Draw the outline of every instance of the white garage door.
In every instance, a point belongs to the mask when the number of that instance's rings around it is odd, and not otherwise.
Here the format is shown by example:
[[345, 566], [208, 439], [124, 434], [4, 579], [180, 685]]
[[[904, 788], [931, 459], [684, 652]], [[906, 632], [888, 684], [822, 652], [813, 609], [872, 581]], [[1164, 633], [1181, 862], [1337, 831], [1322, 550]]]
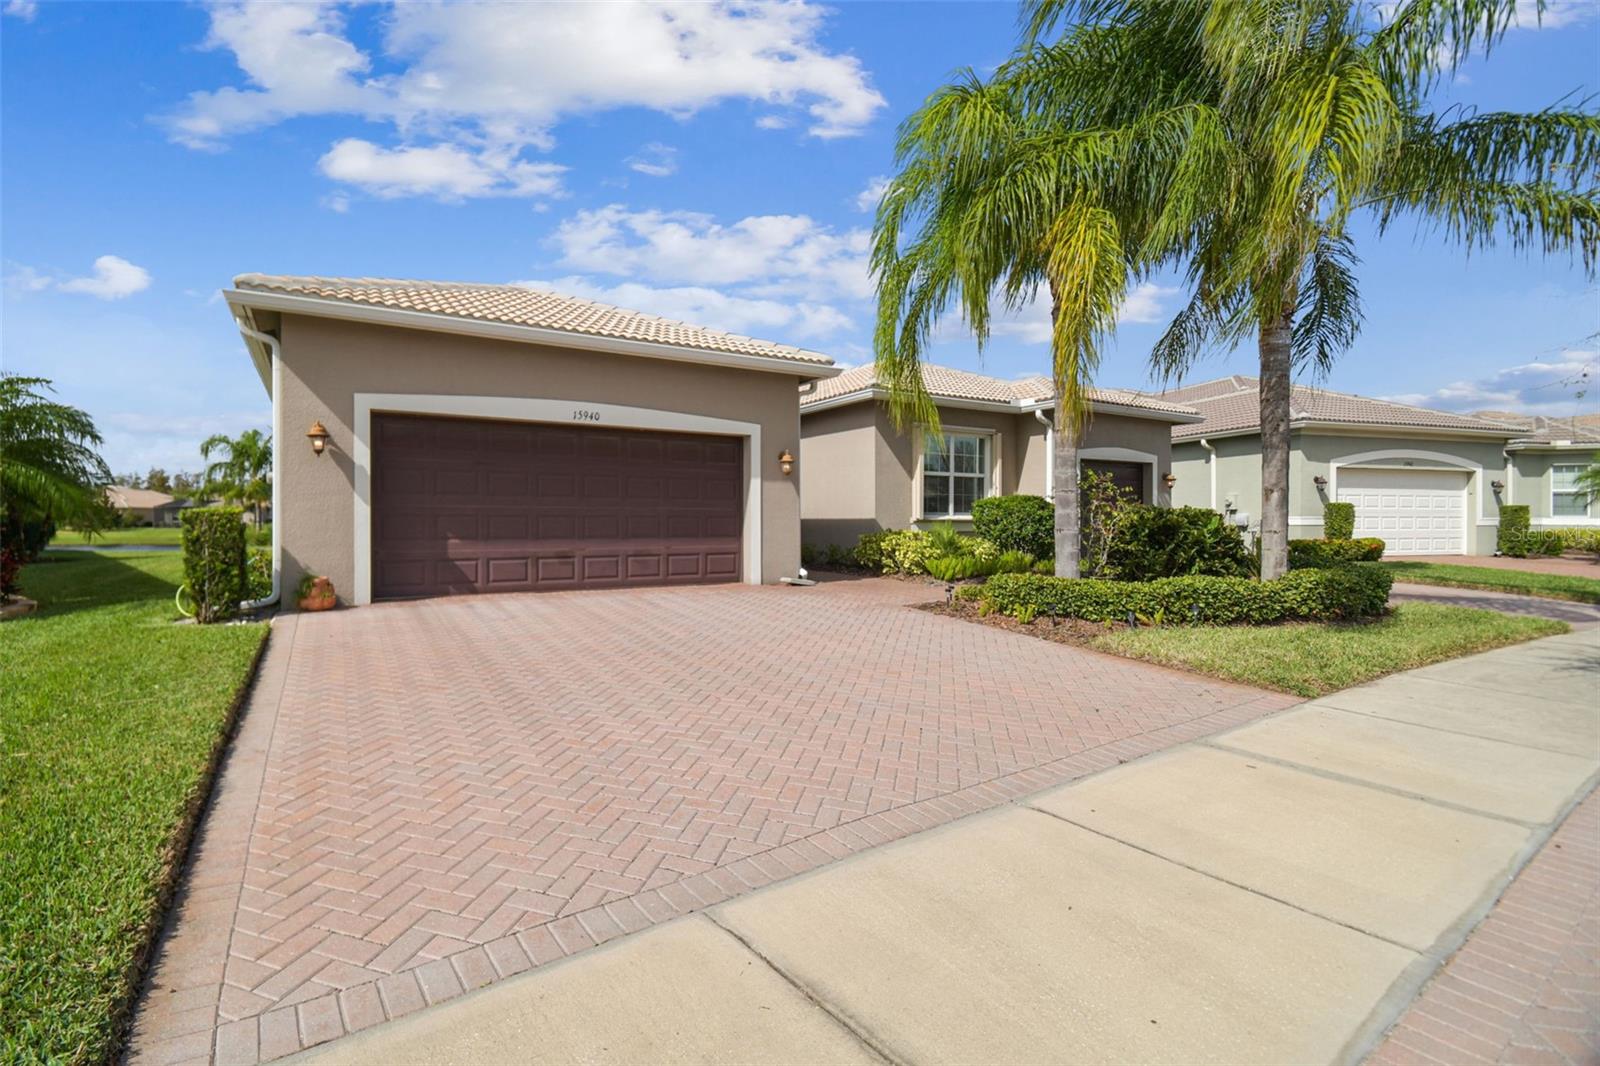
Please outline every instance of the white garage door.
[[1470, 475], [1464, 471], [1430, 470], [1361, 469], [1352, 467], [1338, 470], [1337, 500], [1355, 504], [1355, 536], [1383, 538], [1388, 554], [1464, 554], [1466, 550], [1466, 487]]

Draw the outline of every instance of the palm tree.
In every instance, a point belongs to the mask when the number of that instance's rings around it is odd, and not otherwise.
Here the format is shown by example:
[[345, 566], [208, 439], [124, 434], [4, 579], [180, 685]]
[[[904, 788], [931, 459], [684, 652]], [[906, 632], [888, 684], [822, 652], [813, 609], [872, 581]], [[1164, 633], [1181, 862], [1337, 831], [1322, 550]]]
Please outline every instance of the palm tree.
[[271, 437], [251, 428], [233, 439], [221, 434], [214, 435], [202, 443], [200, 450], [206, 465], [203, 476], [205, 494], [221, 497], [225, 502], [251, 506], [257, 527], [261, 524], [261, 508], [271, 500], [272, 458]]
[[[1290, 385], [1296, 369], [1326, 371], [1357, 336], [1361, 315], [1350, 220], [1360, 213], [1373, 219], [1380, 234], [1407, 217], [1471, 249], [1503, 240], [1518, 250], [1575, 251], [1591, 275], [1600, 249], [1600, 196], [1593, 182], [1600, 162], [1600, 117], [1592, 110], [1555, 107], [1531, 114], [1428, 111], [1425, 97], [1438, 78], [1477, 50], [1487, 54], [1516, 16], [1517, 0], [1407, 0], [1379, 25], [1359, 0], [1025, 0], [1024, 49], [989, 85], [991, 96], [1022, 101], [1022, 125], [1041, 146], [1081, 137], [1111, 146], [1071, 174], [1073, 185], [1109, 166], [1108, 233], [1081, 271], [1134, 277], [1167, 264], [1186, 267], [1193, 295], [1151, 353], [1153, 369], [1164, 378], [1178, 378], [1209, 349], [1255, 337], [1259, 354], [1263, 462], [1262, 577], [1275, 577], [1287, 568]], [[1008, 192], [1029, 198], [1028, 211], [1057, 210], [1059, 176], [1029, 177]], [[1066, 303], [1061, 313], [1080, 316], [1056, 331], [1071, 338], [1107, 328], [1105, 307]], [[1042, 36], [1072, 21], [1058, 42], [1042, 44]], [[996, 157], [1016, 154], [1004, 140]], [[1007, 184], [976, 166], [996, 187]], [[950, 185], [964, 172], [952, 163]]]
[[97, 449], [103, 442], [90, 416], [80, 409], [54, 402], [44, 394], [52, 389], [49, 380], [0, 372], [0, 551], [7, 557], [1, 568], [10, 579], [19, 565], [27, 561], [34, 547], [49, 536], [35, 537], [30, 531], [60, 523], [72, 523], [93, 531], [104, 518], [103, 488], [111, 476]]

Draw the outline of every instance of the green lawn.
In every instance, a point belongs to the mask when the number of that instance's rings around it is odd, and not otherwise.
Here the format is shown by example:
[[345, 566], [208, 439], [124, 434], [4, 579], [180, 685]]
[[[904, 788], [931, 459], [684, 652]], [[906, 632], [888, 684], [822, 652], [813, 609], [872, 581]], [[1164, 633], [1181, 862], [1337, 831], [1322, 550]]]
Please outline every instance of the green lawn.
[[51, 542], [53, 546], [118, 546], [125, 545], [148, 546], [178, 546], [181, 541], [181, 529], [174, 527], [132, 527], [107, 530], [98, 534], [91, 540], [77, 530], [66, 529], [58, 530]]
[[1098, 649], [1252, 685], [1314, 697], [1389, 674], [1504, 645], [1568, 631], [1566, 623], [1462, 607], [1415, 603], [1398, 606], [1384, 619], [1367, 623], [1303, 623], [1261, 627], [1181, 627], [1126, 630], [1097, 637], [1092, 645]]
[[104, 1062], [133, 995], [131, 969], [155, 932], [159, 894], [171, 875], [173, 845], [207, 786], [208, 768], [223, 736], [229, 712], [266, 635], [266, 626], [176, 626], [172, 596], [182, 568], [178, 553], [108, 555], [59, 552], [23, 570], [22, 589], [42, 607], [32, 616], [0, 623], [0, 766], [0, 847], [5, 865], [0, 894], [0, 1062]]
[[1463, 565], [1408, 561], [1393, 561], [1380, 564], [1390, 570], [1396, 581], [1504, 592], [1590, 603], [1600, 603], [1600, 578], [1578, 577]]
[[[58, 530], [51, 542], [53, 546], [178, 546], [181, 542], [181, 530], [176, 527], [131, 527], [107, 530], [88, 540], [82, 532], [69, 529]], [[269, 522], [258, 531], [251, 529], [248, 533], [250, 545], [270, 546], [271, 526]]]

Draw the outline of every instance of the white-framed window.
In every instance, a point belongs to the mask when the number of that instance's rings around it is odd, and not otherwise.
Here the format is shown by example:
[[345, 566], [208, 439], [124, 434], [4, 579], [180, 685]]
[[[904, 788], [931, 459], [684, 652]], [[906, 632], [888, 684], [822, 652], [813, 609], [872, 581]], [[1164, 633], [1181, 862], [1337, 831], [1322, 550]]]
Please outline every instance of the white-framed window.
[[1590, 512], [1590, 495], [1577, 486], [1577, 478], [1587, 466], [1580, 463], [1572, 464], [1562, 463], [1551, 466], [1552, 495], [1551, 500], [1551, 516], [1586, 517]]
[[988, 495], [991, 465], [992, 435], [977, 433], [949, 432], [925, 435], [922, 468], [922, 515], [926, 518], [955, 518], [970, 516], [973, 502]]

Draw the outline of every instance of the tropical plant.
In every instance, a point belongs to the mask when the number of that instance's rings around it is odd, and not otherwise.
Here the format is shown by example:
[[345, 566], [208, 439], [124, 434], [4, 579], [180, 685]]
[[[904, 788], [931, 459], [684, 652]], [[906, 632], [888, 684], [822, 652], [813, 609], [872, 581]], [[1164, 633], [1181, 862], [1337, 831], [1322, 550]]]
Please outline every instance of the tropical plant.
[[221, 498], [226, 503], [251, 507], [257, 527], [262, 523], [262, 507], [271, 501], [273, 475], [271, 437], [251, 428], [233, 439], [220, 434], [208, 438], [200, 447], [201, 455], [207, 464], [204, 471], [204, 494]]
[[[1437, 81], [1474, 53], [1488, 54], [1518, 16], [1518, 0], [1405, 0], [1389, 10], [1355, 0], [1026, 0], [1023, 50], [986, 82], [972, 78], [935, 96], [908, 124], [901, 151], [911, 162], [880, 207], [878, 261], [882, 296], [905, 307], [901, 337], [878, 336], [880, 375], [905, 383], [928, 317], [956, 292], [981, 339], [992, 287], [1016, 303], [1047, 277], [1053, 295], [1057, 381], [1066, 394], [1094, 364], [1094, 338], [1107, 330], [1127, 282], [1166, 265], [1186, 268], [1192, 297], [1155, 346], [1151, 364], [1165, 378], [1178, 378], [1209, 349], [1255, 338], [1259, 353], [1263, 469], [1261, 577], [1286, 571], [1291, 380], [1296, 369], [1324, 372], [1354, 340], [1362, 322], [1350, 219], [1368, 215], [1380, 233], [1409, 218], [1470, 249], [1503, 239], [1517, 250], [1574, 251], [1591, 275], [1600, 249], [1600, 114], [1581, 105], [1524, 113], [1429, 110], [1426, 97]], [[935, 222], [897, 256], [898, 220], [911, 204]]]
[[1596, 499], [1600, 499], [1600, 453], [1595, 453], [1590, 464], [1574, 478], [1574, 489], [1585, 494], [1585, 499], [1592, 504]]
[[0, 553], [5, 556], [0, 596], [13, 593], [17, 571], [36, 554], [56, 524], [71, 524], [91, 531], [99, 528], [107, 520], [101, 492], [111, 476], [97, 449], [103, 442], [87, 412], [49, 399], [50, 380], [0, 372]]

